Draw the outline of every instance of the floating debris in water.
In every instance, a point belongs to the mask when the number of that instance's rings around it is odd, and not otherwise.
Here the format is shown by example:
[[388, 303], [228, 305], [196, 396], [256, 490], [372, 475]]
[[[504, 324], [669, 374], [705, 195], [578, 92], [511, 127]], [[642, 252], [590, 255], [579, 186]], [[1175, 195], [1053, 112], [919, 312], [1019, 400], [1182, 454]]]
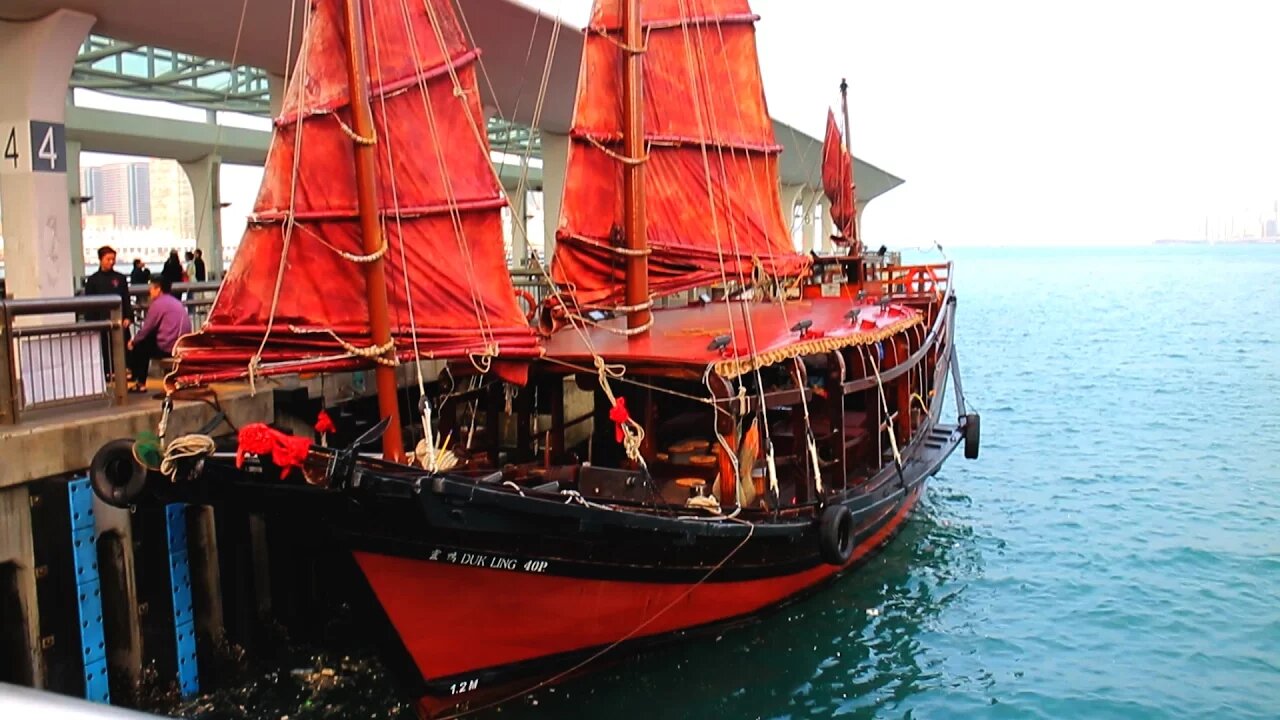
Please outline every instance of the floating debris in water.
[[149, 709], [191, 720], [327, 720], [335, 718], [357, 717], [372, 720], [412, 720], [415, 716], [411, 704], [401, 701], [399, 692], [385, 670], [371, 654], [368, 658], [293, 651], [280, 661], [282, 666], [271, 668], [243, 666], [236, 670], [223, 688], [182, 703], [176, 701], [156, 703]]

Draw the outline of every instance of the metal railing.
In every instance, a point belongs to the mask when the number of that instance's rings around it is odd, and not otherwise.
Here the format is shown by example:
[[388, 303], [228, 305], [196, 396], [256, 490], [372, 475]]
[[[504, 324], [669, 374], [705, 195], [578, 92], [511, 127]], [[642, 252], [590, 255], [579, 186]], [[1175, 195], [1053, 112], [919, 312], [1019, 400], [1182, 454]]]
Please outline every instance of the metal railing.
[[[127, 396], [127, 376], [121, 306], [118, 296], [81, 297], [0, 301], [0, 425], [17, 423], [24, 412], [93, 400], [107, 400], [123, 405]], [[75, 320], [64, 315], [72, 314], [109, 315], [109, 320]]]

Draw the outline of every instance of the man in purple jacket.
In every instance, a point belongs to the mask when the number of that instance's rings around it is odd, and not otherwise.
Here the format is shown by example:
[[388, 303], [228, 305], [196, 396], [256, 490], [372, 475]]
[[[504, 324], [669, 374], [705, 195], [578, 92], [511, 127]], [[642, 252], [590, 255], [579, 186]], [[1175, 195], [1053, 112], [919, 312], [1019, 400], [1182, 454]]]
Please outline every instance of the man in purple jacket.
[[190, 317], [181, 302], [171, 294], [171, 281], [160, 274], [152, 277], [149, 287], [150, 302], [142, 325], [128, 344], [128, 366], [133, 379], [132, 392], [145, 393], [150, 361], [154, 358], [163, 358], [171, 356], [175, 344], [179, 337], [192, 331]]

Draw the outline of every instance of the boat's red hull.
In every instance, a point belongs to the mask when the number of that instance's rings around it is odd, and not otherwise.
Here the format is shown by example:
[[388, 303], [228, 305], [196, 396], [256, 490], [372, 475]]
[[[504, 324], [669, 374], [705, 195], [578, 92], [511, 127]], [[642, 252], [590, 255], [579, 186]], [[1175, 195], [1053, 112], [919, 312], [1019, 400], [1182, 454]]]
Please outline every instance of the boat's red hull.
[[542, 672], [524, 677], [527, 687], [514, 687], [513, 695], [580, 660], [584, 651], [742, 619], [782, 603], [859, 562], [899, 530], [923, 491], [923, 482], [890, 510], [881, 527], [857, 546], [846, 568], [823, 564], [796, 573], [743, 581], [716, 582], [713, 572], [703, 583], [670, 583], [588, 579], [470, 566], [357, 551], [354, 557], [425, 681], [447, 680], [440, 693], [422, 699], [421, 706], [425, 714], [436, 714], [461, 702], [492, 696], [479, 678], [505, 675], [502, 669], [560, 655], [567, 660], [559, 667], [542, 665]]

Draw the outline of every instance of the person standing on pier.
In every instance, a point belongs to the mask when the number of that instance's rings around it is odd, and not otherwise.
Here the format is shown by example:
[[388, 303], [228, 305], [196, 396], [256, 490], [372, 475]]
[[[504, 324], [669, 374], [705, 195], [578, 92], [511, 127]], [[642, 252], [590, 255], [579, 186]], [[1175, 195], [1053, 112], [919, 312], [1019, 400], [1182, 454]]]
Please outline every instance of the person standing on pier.
[[[129, 278], [115, 269], [117, 253], [111, 246], [101, 246], [97, 252], [100, 266], [98, 270], [86, 278], [85, 287], [85, 295], [116, 295], [120, 297], [125, 341], [129, 336], [129, 329], [134, 317], [129, 292]], [[103, 333], [101, 342], [103, 365], [108, 375], [114, 372], [110, 347], [109, 333]], [[97, 310], [84, 313], [87, 321], [103, 321], [110, 320], [110, 310]]]
[[172, 284], [182, 282], [183, 270], [183, 266], [177, 250], [173, 249], [166, 260], [160, 274]]
[[191, 279], [195, 282], [205, 282], [207, 278], [207, 272], [202, 250], [198, 248], [194, 250], [194, 261], [193, 259], [194, 273]]
[[129, 281], [131, 285], [143, 285], [148, 283], [152, 272], [146, 267], [142, 260], [139, 258], [133, 261], [133, 268], [129, 277]]
[[129, 357], [128, 363], [133, 379], [132, 392], [146, 392], [146, 383], [151, 359], [170, 357], [175, 344], [179, 337], [192, 331], [191, 320], [181, 301], [172, 295], [172, 286], [167, 278], [160, 276], [151, 278], [149, 289], [150, 303], [144, 320], [133, 340], [128, 343]]

